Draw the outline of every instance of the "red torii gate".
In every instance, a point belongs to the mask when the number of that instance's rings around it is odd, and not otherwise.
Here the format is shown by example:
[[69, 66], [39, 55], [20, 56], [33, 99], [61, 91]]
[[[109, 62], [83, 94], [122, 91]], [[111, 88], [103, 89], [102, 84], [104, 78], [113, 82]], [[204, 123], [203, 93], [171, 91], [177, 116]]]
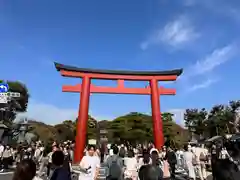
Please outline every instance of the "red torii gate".
[[[183, 69], [179, 69], [167, 71], [128, 71], [106, 70], [101, 70], [81, 68], [55, 63], [56, 70], [60, 72], [62, 76], [76, 78], [82, 78], [82, 84], [73, 85], [63, 85], [62, 90], [64, 92], [70, 92], [81, 93], [78, 117], [75, 149], [74, 156], [74, 161], [79, 162], [83, 156], [83, 152], [85, 148], [88, 116], [89, 106], [89, 101], [90, 93], [96, 93], [119, 94], [132, 94], [147, 95], [151, 95], [152, 115], [153, 122], [154, 142], [157, 149], [159, 149], [163, 146], [164, 140], [163, 132], [162, 127], [162, 121], [161, 117], [159, 95], [175, 95], [177, 90], [162, 87], [158, 87], [158, 81], [175, 81], [177, 77], [181, 75]], [[119, 86], [115, 87], [96, 86], [91, 83], [91, 79], [117, 80]], [[143, 88], [127, 88], [123, 85], [125, 80], [138, 81], [149, 81], [150, 86]]]

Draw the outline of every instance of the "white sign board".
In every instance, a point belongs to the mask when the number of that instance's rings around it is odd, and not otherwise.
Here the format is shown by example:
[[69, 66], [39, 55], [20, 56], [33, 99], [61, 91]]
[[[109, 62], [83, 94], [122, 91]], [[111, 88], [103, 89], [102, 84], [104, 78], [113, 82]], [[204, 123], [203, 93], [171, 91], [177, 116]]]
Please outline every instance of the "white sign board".
[[89, 139], [88, 142], [88, 144], [92, 145], [96, 145], [97, 143], [96, 139]]
[[9, 92], [7, 93], [9, 97], [14, 97], [19, 98], [21, 96], [20, 93], [16, 92]]
[[17, 98], [18, 98], [22, 95], [20, 93], [16, 92], [9, 92], [5, 93], [0, 93], [0, 103], [4, 103], [5, 104], [9, 102], [7, 101], [10, 101], [12, 97]]

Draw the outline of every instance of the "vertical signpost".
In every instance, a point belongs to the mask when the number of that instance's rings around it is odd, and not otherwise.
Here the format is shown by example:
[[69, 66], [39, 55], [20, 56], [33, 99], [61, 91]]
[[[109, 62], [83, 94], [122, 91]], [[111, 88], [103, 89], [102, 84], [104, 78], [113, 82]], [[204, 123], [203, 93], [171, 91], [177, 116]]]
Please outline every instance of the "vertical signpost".
[[22, 95], [21, 94], [17, 92], [9, 92], [9, 87], [7, 83], [0, 83], [0, 140], [5, 141], [3, 142], [8, 143], [9, 139], [9, 136], [5, 136], [6, 134], [4, 133], [9, 131], [9, 128], [5, 125], [3, 123], [4, 120], [8, 119], [8, 116], [6, 119], [6, 114], [12, 110], [12, 109], [10, 110], [11, 105], [10, 103], [13, 99], [18, 98]]

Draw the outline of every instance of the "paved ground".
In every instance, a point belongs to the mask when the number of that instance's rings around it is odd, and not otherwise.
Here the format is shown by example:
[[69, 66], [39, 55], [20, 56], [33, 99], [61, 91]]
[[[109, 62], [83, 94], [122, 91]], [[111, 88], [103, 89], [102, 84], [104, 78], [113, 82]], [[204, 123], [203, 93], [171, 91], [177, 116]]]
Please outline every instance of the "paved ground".
[[[0, 180], [12, 180], [13, 172], [3, 172], [5, 173], [0, 173]], [[182, 172], [178, 173], [176, 176], [176, 180], [186, 180], [187, 178], [186, 173]], [[99, 180], [104, 180], [106, 176], [105, 173], [106, 172], [104, 168], [102, 168], [101, 167], [100, 172]], [[208, 176], [207, 180], [212, 180], [211, 174], [212, 173], [208, 172]], [[71, 180], [78, 180], [78, 177], [76, 176]]]
[[12, 180], [13, 172], [9, 172], [7, 173], [0, 173], [0, 180]]
[[[0, 180], [12, 180], [12, 175], [14, 174], [0, 174]], [[179, 174], [176, 176], [176, 180], [186, 180], [187, 179], [186, 176], [182, 175], [183, 174]], [[210, 176], [206, 179], [208, 180], [212, 180], [211, 176]], [[102, 177], [101, 179], [103, 179]]]

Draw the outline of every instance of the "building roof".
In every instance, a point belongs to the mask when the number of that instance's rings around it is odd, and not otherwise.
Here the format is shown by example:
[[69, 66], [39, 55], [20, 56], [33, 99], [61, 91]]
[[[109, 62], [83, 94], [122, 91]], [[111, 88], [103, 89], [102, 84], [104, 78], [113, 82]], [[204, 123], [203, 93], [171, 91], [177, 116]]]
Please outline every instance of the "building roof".
[[58, 71], [63, 70], [77, 72], [89, 73], [102, 74], [122, 75], [143, 75], [141, 76], [148, 75], [153, 76], [164, 75], [162, 76], [175, 75], [179, 76], [182, 74], [183, 70], [184, 69], [178, 69], [163, 71], [138, 71], [120, 70], [107, 70], [99, 69], [81, 68], [73, 66], [66, 65], [55, 62], [56, 63], [54, 63], [57, 70]]

